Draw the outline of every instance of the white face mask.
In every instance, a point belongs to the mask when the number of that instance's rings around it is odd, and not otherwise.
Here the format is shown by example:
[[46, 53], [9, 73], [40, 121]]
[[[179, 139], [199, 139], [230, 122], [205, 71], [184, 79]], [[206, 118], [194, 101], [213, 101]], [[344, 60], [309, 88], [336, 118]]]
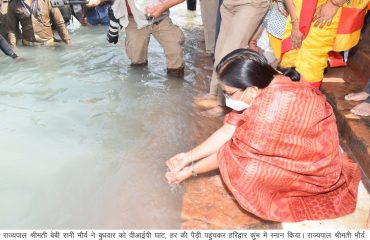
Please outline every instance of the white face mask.
[[[250, 107], [250, 105], [240, 100], [234, 100], [230, 97], [226, 95], [225, 94], [226, 106], [234, 110], [238, 111], [242, 111]], [[245, 92], [245, 90], [240, 98], [241, 100], [243, 97]]]

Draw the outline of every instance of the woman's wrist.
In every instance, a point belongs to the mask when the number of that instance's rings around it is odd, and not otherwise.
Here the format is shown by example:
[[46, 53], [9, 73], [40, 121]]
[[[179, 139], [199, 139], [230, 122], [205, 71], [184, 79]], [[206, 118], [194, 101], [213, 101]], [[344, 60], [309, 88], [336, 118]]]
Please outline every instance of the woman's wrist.
[[194, 163], [193, 161], [190, 167], [192, 177], [193, 176], [197, 176], [197, 174], [194, 167]]
[[292, 18], [290, 22], [292, 25], [299, 24], [299, 21], [298, 17], [294, 17], [296, 18]]
[[194, 162], [192, 151], [191, 149], [190, 151], [189, 151], [185, 153], [186, 155], [186, 163], [188, 164]]
[[299, 29], [299, 22], [293, 22], [292, 25], [293, 29]]
[[187, 166], [189, 167], [185, 167], [183, 170], [186, 176], [186, 179], [191, 177], [192, 176], [197, 176], [193, 174], [193, 167], [191, 166]]
[[345, 2], [346, 1], [336, 0], [328, 0], [328, 2], [329, 2], [334, 6], [339, 8], [343, 6]]

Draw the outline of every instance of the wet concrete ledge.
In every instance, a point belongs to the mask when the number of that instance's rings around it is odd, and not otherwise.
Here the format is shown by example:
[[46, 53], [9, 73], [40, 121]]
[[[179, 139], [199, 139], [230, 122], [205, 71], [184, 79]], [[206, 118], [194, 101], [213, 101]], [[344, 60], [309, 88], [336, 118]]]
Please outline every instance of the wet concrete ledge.
[[187, 182], [186, 189], [183, 199], [183, 205], [181, 217], [182, 219], [182, 223], [181, 228], [186, 229], [274, 229], [281, 228], [281, 224], [272, 222], [265, 221], [247, 212], [240, 207], [232, 195], [228, 192], [221, 179], [220, 175], [216, 173], [212, 176], [206, 176], [192, 179]]

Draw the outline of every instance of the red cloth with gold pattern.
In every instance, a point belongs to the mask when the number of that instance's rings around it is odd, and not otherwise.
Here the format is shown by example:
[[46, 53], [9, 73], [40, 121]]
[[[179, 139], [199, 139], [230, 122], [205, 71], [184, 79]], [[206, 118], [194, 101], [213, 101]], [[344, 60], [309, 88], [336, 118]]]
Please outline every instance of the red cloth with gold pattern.
[[241, 113], [231, 112], [225, 118], [225, 122], [238, 126], [231, 140], [226, 143], [218, 152], [218, 162], [221, 175], [225, 183], [240, 205], [246, 210], [264, 219], [282, 222], [290, 222], [336, 218], [353, 212], [356, 206], [357, 192], [360, 179], [360, 173], [356, 164], [343, 153], [340, 147], [336, 122], [332, 108], [327, 102], [325, 96], [315, 89], [298, 83], [289, 82], [285, 83], [271, 83], [254, 101], [251, 107]]

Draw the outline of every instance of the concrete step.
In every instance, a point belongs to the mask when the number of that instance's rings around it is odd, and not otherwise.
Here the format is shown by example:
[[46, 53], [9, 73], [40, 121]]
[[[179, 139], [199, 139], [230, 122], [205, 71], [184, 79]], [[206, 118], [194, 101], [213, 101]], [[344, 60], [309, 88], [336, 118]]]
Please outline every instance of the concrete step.
[[182, 215], [181, 217], [183, 221], [181, 227], [184, 229], [275, 229], [280, 228], [282, 224], [263, 220], [247, 212], [240, 207], [232, 195], [227, 190], [223, 183], [219, 174], [215, 173], [215, 175], [194, 178], [188, 181], [183, 199]]
[[367, 190], [370, 192], [370, 117], [362, 117], [351, 114], [350, 109], [355, 106], [359, 102], [346, 101], [343, 97], [349, 93], [361, 91], [367, 83], [366, 77], [362, 74], [353, 70], [352, 68], [346, 67], [348, 68], [334, 69], [330, 69], [325, 76], [321, 89], [326, 95], [328, 100], [333, 107], [337, 119], [338, 131], [343, 139], [343, 143], [348, 147], [348, 150], [354, 159], [359, 165], [363, 174], [363, 182]]

